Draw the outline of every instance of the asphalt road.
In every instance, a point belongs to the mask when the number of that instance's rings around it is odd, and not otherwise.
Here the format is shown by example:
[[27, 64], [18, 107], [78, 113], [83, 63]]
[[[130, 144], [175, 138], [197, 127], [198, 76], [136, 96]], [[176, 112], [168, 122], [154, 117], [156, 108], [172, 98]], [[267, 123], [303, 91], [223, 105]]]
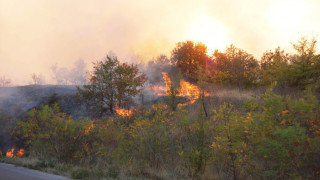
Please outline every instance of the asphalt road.
[[56, 175], [46, 173], [35, 170], [33, 170], [21, 167], [17, 167], [13, 165], [10, 164], [0, 163], [0, 180], [70, 180], [67, 178]]

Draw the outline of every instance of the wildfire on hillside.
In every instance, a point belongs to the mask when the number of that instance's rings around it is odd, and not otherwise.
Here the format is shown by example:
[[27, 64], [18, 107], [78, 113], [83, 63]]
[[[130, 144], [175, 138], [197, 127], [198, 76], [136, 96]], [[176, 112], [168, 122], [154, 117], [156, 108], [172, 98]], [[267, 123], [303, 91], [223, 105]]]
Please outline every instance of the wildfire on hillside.
[[[185, 104], [193, 104], [198, 99], [201, 92], [201, 89], [197, 86], [186, 81], [182, 79], [180, 82], [180, 87], [179, 87], [177, 96], [184, 97], [188, 99], [189, 101], [190, 102]], [[169, 96], [170, 94], [170, 90], [172, 83], [172, 81], [169, 76], [167, 72], [162, 72], [164, 83], [165, 81], [165, 86], [158, 85], [152, 86], [148, 89], [153, 90], [154, 94], [158, 95], [159, 96]], [[204, 96], [209, 96], [211, 95], [207, 92], [204, 92]]]
[[122, 117], [128, 117], [132, 116], [133, 112], [132, 109], [123, 109], [119, 107], [116, 105], [115, 108], [117, 114]]
[[24, 153], [24, 149], [21, 149], [16, 152], [16, 154], [14, 153], [15, 149], [13, 148], [9, 149], [6, 153], [6, 157], [22, 157]]

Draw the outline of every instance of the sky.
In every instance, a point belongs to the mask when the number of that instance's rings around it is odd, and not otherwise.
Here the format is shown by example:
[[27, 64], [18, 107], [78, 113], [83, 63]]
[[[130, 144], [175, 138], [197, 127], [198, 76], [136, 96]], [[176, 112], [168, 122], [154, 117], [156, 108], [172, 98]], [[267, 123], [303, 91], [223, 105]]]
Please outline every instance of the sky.
[[196, 42], [201, 41], [208, 46], [209, 53], [215, 49], [223, 50], [231, 44], [253, 54], [258, 60], [266, 50], [273, 50], [278, 46], [293, 54], [292, 44], [303, 36], [319, 38], [320, 26], [319, 0], [157, 0], [65, 0], [61, 1], [53, 0], [0, 0], [0, 77], [4, 76], [12, 80], [12, 85], [24, 85], [31, 82], [31, 74], [41, 74], [45, 78], [47, 83], [53, 83], [51, 68], [55, 63], [60, 67], [71, 67], [78, 59], [83, 59], [89, 67], [95, 62], [101, 60], [111, 51], [117, 55], [121, 61], [129, 62], [138, 61], [147, 61], [161, 54], [169, 55], [177, 42], [191, 40]]

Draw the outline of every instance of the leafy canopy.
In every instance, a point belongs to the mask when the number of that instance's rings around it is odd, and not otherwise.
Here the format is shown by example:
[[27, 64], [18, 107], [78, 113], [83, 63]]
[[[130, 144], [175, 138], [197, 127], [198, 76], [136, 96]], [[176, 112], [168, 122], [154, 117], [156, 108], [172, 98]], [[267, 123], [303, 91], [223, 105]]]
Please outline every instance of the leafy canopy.
[[89, 80], [90, 84], [82, 86], [83, 88], [78, 87], [78, 96], [81, 102], [84, 102], [94, 117], [95, 116], [100, 117], [107, 114], [114, 114], [115, 106], [120, 107], [128, 107], [133, 104], [132, 98], [141, 92], [143, 86], [147, 79], [145, 74], [140, 72], [136, 65], [130, 65], [126, 63], [120, 63], [117, 57], [111, 57], [107, 56], [104, 60], [99, 62], [95, 63], [94, 70]]

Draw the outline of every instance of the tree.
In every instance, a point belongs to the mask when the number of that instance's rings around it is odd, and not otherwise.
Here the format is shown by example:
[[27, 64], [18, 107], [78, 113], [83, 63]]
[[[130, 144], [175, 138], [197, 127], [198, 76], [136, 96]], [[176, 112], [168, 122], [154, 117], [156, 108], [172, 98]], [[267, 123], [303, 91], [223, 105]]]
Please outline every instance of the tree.
[[116, 57], [111, 57], [107, 56], [103, 61], [98, 62], [94, 64], [94, 70], [89, 80], [89, 85], [84, 85], [83, 88], [77, 87], [77, 93], [80, 101], [85, 103], [88, 109], [89, 109], [93, 116], [102, 116], [108, 114], [114, 115], [115, 106], [120, 107], [129, 107], [133, 104], [132, 97], [142, 92], [141, 91], [143, 86], [147, 79], [145, 74], [140, 72], [136, 65], [129, 65], [126, 63], [120, 63]]
[[69, 75], [70, 80], [72, 84], [81, 85], [86, 83], [87, 76], [86, 78], [86, 64], [83, 59], [78, 59], [74, 64], [74, 68], [70, 70]]
[[34, 73], [31, 75], [32, 81], [32, 83], [35, 85], [43, 84], [44, 82], [44, 77], [40, 74], [38, 75]]
[[70, 69], [63, 67], [58, 67], [58, 65], [57, 63], [50, 67], [53, 74], [53, 78], [56, 80], [57, 84], [62, 85], [67, 85], [71, 84], [76, 85], [82, 85], [86, 83], [87, 79], [86, 64], [83, 59], [78, 59], [74, 64], [74, 65], [72, 69]]
[[261, 84], [266, 85], [271, 85], [272, 82], [276, 81], [280, 84], [279, 85], [283, 86], [287, 84], [287, 77], [289, 64], [288, 63], [291, 57], [286, 53], [278, 47], [279, 48], [276, 48], [274, 52], [270, 51], [265, 52], [262, 57], [260, 62], [261, 68], [260, 74]]
[[191, 77], [197, 77], [197, 73], [198, 67], [204, 68], [206, 67], [206, 63], [209, 58], [206, 53], [207, 53], [207, 48], [203, 43], [199, 42], [200, 43], [195, 43], [191, 41], [187, 41], [185, 42], [179, 42], [173, 50], [171, 54], [172, 58], [172, 63], [177, 67], [184, 73], [188, 76]]
[[222, 53], [216, 50], [214, 54], [215, 59], [214, 60], [216, 71], [213, 79], [218, 82], [224, 82], [237, 84], [240, 88], [244, 85], [248, 86], [256, 83], [257, 79], [257, 73], [259, 65], [256, 59], [250, 54], [241, 49], [235, 47], [235, 46], [231, 45], [231, 46], [227, 48], [225, 53]]
[[151, 84], [157, 84], [161, 82], [162, 80], [162, 72], [166, 71], [167, 72], [173, 69], [169, 59], [166, 55], [159, 55], [159, 56], [152, 60], [148, 62], [148, 63], [144, 71], [148, 76], [148, 79]]
[[3, 76], [1, 77], [0, 78], [0, 87], [10, 86], [9, 85], [11, 84], [11, 80], [9, 79], [4, 76]]
[[296, 53], [291, 60], [291, 65], [289, 71], [289, 75], [290, 75], [288, 80], [290, 84], [289, 85], [301, 88], [305, 88], [307, 86], [315, 83], [319, 80], [320, 72], [318, 68], [320, 63], [320, 56], [316, 54], [316, 45], [317, 41], [313, 38], [310, 42], [309, 40], [305, 38], [301, 38], [296, 44], [293, 44], [294, 49], [297, 51], [297, 55]]

